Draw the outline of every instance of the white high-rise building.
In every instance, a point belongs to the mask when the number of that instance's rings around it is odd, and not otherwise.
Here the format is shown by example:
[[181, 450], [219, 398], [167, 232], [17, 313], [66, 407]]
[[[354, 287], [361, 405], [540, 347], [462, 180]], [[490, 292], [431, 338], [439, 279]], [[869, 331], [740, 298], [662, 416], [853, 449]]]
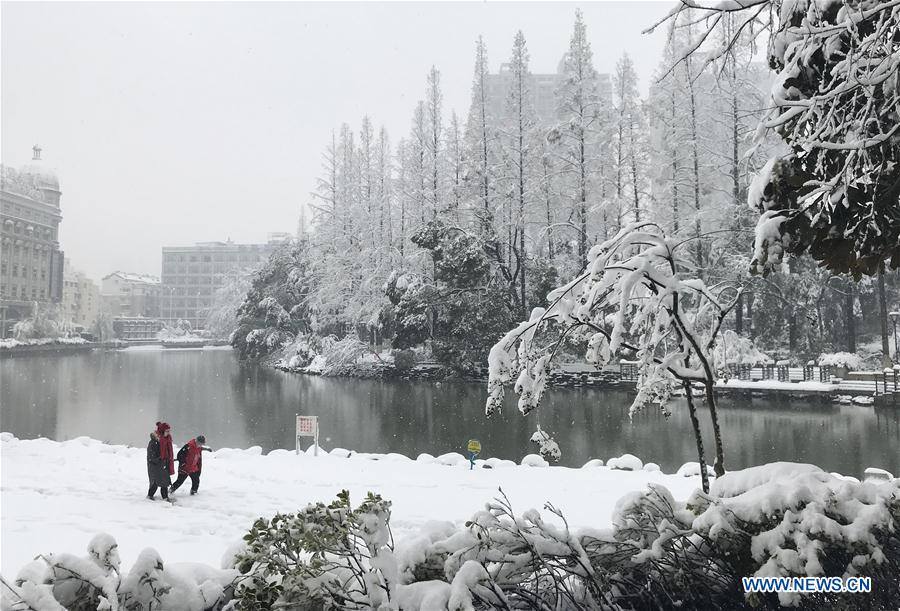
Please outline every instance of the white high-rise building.
[[266, 244], [238, 244], [230, 241], [198, 243], [192, 246], [162, 248], [161, 318], [167, 325], [173, 325], [179, 320], [189, 321], [193, 329], [202, 329], [213, 302], [216, 290], [223, 285], [228, 274], [256, 268], [262, 265], [277, 246], [293, 238], [289, 233], [273, 233]]
[[[553, 124], [557, 117], [557, 104], [556, 93], [563, 81], [563, 72], [564, 60], [561, 60], [556, 73], [540, 74], [529, 74], [528, 86], [532, 105], [539, 123], [546, 126]], [[494, 121], [501, 121], [507, 114], [507, 103], [512, 85], [512, 76], [510, 63], [503, 63], [498, 74], [487, 74], [485, 80], [485, 91], [488, 114]], [[610, 74], [602, 73], [598, 75], [599, 92], [601, 99], [609, 105], [612, 101], [612, 84]]]

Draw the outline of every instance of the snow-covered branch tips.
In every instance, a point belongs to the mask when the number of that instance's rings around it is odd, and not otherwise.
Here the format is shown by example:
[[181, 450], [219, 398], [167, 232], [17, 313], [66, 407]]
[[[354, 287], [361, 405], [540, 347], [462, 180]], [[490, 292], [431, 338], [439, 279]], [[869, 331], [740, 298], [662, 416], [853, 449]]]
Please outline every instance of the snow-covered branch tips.
[[[628, 225], [612, 238], [590, 250], [586, 270], [571, 281], [549, 293], [547, 308], [535, 308], [530, 317], [505, 335], [490, 351], [487, 416], [501, 409], [506, 385], [516, 377], [514, 390], [519, 396], [519, 409], [524, 415], [539, 405], [554, 358], [572, 349], [586, 346], [585, 361], [598, 367], [609, 364], [615, 355], [636, 361], [638, 369], [638, 393], [632, 405], [632, 412], [654, 403], [663, 409], [674, 390], [680, 386], [690, 397], [692, 382], [704, 385], [717, 439], [717, 464], [722, 460], [714, 398], [714, 386], [717, 375], [714, 348], [722, 321], [731, 308], [739, 289], [732, 285], [707, 286], [679, 250], [683, 245], [667, 238], [657, 223], [641, 222]], [[697, 426], [698, 450], [702, 447]], [[689, 401], [693, 417], [693, 402]]]

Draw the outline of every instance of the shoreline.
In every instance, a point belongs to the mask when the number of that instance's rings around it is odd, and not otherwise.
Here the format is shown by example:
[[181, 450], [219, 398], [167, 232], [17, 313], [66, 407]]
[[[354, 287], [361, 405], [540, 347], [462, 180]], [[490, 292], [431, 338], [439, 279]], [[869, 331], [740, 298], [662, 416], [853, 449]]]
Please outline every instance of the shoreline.
[[[866, 389], [841, 389], [839, 385], [819, 382], [783, 382], [772, 380], [757, 380], [753, 381], [732, 378], [717, 382], [716, 389], [720, 396], [736, 397], [751, 400], [755, 398], [782, 398], [831, 404], [852, 404], [868, 406], [900, 406], [900, 393], [890, 392], [874, 396]], [[270, 363], [260, 363], [286, 373], [340, 378], [397, 380], [410, 381], [428, 380], [487, 384], [487, 373], [464, 375], [438, 363], [428, 362], [417, 365], [405, 372], [398, 372], [389, 364], [368, 363], [343, 366], [327, 373], [307, 371], [305, 367], [291, 367], [278, 360]], [[573, 390], [585, 388], [600, 390], [614, 390], [636, 394], [636, 378], [630, 377], [623, 378], [615, 366], [598, 370], [580, 365], [573, 365], [571, 370], [558, 369], [548, 373], [548, 388]]]

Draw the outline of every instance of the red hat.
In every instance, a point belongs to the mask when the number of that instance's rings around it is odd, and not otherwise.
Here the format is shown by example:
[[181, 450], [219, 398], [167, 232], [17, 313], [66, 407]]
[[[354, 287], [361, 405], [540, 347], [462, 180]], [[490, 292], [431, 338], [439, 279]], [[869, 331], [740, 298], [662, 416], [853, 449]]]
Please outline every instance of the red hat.
[[160, 437], [163, 433], [171, 428], [169, 424], [165, 422], [156, 422], [156, 432]]

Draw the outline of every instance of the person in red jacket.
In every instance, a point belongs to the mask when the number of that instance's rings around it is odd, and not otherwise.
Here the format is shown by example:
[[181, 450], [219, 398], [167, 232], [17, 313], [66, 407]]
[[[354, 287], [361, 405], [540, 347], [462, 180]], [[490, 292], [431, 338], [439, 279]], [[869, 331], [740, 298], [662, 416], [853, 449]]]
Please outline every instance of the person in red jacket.
[[177, 458], [179, 463], [178, 478], [171, 487], [170, 492], [177, 490], [189, 476], [192, 482], [190, 493], [192, 495], [196, 494], [199, 488], [200, 476], [202, 468], [202, 451], [211, 451], [211, 449], [205, 446], [206, 438], [202, 435], [198, 435], [196, 438], [192, 439], [179, 450]]

